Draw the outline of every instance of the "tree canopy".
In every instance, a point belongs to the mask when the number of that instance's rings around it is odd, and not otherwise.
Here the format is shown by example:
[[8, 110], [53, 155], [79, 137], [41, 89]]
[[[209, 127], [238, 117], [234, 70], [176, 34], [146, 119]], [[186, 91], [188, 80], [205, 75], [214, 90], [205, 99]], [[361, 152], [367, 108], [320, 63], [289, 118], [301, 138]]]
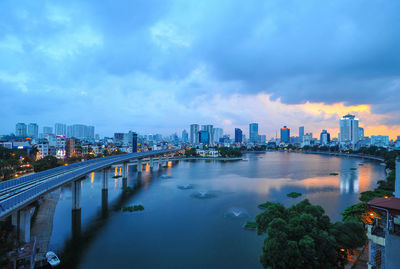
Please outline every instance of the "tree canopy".
[[267, 233], [262, 250], [260, 261], [264, 268], [278, 269], [283, 268], [336, 268], [344, 266], [348, 253], [352, 253], [353, 249], [363, 246], [366, 241], [366, 238], [362, 224], [355, 222], [341, 222], [331, 223], [329, 218], [325, 213], [321, 206], [313, 205], [306, 199], [288, 208], [279, 203], [272, 203], [268, 202], [262, 205], [265, 211], [256, 217], [257, 229], [259, 234]]

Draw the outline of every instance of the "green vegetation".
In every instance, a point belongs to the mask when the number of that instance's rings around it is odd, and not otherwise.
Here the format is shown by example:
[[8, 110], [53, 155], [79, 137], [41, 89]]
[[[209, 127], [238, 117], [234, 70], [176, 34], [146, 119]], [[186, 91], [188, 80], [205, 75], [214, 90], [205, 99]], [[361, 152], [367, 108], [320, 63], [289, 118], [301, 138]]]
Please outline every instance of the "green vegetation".
[[119, 178], [123, 176], [120, 175], [116, 175], [112, 176], [112, 178]]
[[23, 172], [27, 170], [27, 165], [30, 164], [34, 154], [36, 154], [36, 151], [32, 150], [30, 155], [27, 154], [26, 150], [14, 149], [10, 149], [0, 146], [0, 180], [7, 180], [13, 178], [17, 172]]
[[196, 152], [196, 148], [189, 148], [191, 149], [186, 149], [185, 152], [185, 157], [197, 157], [198, 155]]
[[302, 195], [301, 193], [297, 192], [291, 192], [287, 194], [287, 196], [292, 198], [296, 198]]
[[347, 207], [342, 214], [344, 221], [348, 220], [352, 220], [370, 224], [372, 221], [372, 217], [368, 213], [368, 208], [367, 203], [371, 200], [378, 197], [389, 197], [393, 196], [395, 185], [395, 161], [397, 156], [399, 156], [399, 152], [393, 151], [389, 152], [385, 149], [381, 149], [373, 146], [368, 149], [364, 149], [360, 150], [367, 154], [380, 156], [384, 157], [385, 161], [386, 167], [392, 170], [387, 177], [386, 180], [378, 180], [378, 187], [373, 190], [367, 191], [361, 193], [359, 198], [360, 202], [354, 205]]
[[357, 170], [357, 168], [350, 168], [350, 170]]
[[243, 155], [240, 149], [236, 148], [226, 147], [219, 147], [218, 150], [219, 156], [226, 158], [227, 157], [241, 157]]
[[340, 174], [338, 173], [334, 172], [329, 174], [330, 175], [336, 176]]
[[37, 172], [43, 171], [46, 170], [60, 166], [59, 165], [57, 158], [51, 156], [46, 156], [46, 157], [39, 159], [33, 162], [34, 171]]
[[145, 208], [141, 205], [134, 205], [132, 206], [126, 206], [122, 207], [122, 211], [125, 212], [143, 211], [144, 209]]
[[329, 218], [324, 212], [322, 207], [313, 205], [306, 199], [286, 209], [282, 204], [269, 202], [262, 204], [266, 211], [256, 216], [257, 230], [258, 234], [266, 234], [261, 256], [260, 261], [264, 268], [278, 269], [282, 268], [342, 268], [346, 262], [348, 253], [353, 253], [353, 250], [364, 245], [366, 241], [364, 229], [362, 223], [352, 222], [341, 222], [331, 223]]
[[133, 192], [133, 188], [129, 186], [125, 187], [123, 187], [123, 192], [125, 193], [129, 193]]
[[249, 229], [257, 229], [257, 223], [255, 222], [249, 221], [248, 220], [244, 226], [244, 228]]

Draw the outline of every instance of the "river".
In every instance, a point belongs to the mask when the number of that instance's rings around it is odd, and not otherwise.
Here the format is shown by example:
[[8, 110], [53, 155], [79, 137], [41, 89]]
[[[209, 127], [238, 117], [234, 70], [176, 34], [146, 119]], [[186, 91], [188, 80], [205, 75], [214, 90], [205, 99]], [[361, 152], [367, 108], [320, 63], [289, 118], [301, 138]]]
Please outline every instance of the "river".
[[[102, 173], [91, 173], [82, 183], [82, 194], [80, 219], [72, 218], [71, 207], [71, 186], [67, 185], [61, 189], [59, 200], [54, 211], [52, 231], [48, 250], [57, 251], [65, 268], [205, 268], [262, 268], [258, 261], [264, 236], [258, 236], [256, 232], [243, 229], [243, 224], [261, 212], [257, 205], [266, 201], [279, 202], [287, 206], [307, 198], [313, 203], [321, 205], [332, 220], [337, 221], [341, 219], [340, 213], [346, 207], [358, 201], [359, 193], [373, 188], [378, 180], [385, 178], [384, 167], [377, 162], [353, 158], [322, 156], [324, 155], [278, 152], [258, 153], [260, 154], [245, 154], [246, 161], [182, 161], [172, 164], [167, 168], [151, 171], [147, 166], [140, 176], [135, 172], [134, 165], [129, 167], [127, 184], [135, 190], [130, 193], [122, 193], [122, 178], [112, 178], [116, 171], [111, 169], [108, 174], [108, 192], [102, 192]], [[139, 204], [144, 205], [145, 211], [131, 213], [121, 212], [121, 206]], [[286, 196], [291, 191], [301, 192], [302, 196], [294, 199]], [[337, 176], [328, 175], [339, 172]]]

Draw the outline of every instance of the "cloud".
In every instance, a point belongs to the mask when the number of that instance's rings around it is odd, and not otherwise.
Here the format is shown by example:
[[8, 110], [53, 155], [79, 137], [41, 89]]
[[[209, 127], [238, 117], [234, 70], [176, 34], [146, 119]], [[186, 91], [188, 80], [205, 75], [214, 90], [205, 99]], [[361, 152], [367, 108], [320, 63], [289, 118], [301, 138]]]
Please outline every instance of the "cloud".
[[0, 92], [2, 105], [0, 113], [7, 115], [0, 132], [11, 132], [16, 121], [36, 121], [46, 125], [61, 121], [96, 124], [100, 133], [109, 134], [120, 129], [134, 129], [140, 132], [170, 132], [194, 122], [211, 123], [233, 129], [236, 125], [246, 128], [248, 122], [258, 121], [265, 124], [265, 132], [272, 136], [281, 125], [305, 125], [315, 132], [325, 127], [335, 132], [338, 116], [351, 111], [360, 115], [368, 133], [374, 133], [372, 128], [395, 135], [400, 125], [400, 109], [398, 105], [400, 98], [400, 55], [397, 51], [400, 46], [400, 22], [398, 18], [399, 2], [394, 0], [370, 2], [360, 1], [335, 1], [323, 2], [315, 0], [271, 1], [200, 1], [144, 1], [67, 1], [34, 1], [4, 1], [0, 2]]

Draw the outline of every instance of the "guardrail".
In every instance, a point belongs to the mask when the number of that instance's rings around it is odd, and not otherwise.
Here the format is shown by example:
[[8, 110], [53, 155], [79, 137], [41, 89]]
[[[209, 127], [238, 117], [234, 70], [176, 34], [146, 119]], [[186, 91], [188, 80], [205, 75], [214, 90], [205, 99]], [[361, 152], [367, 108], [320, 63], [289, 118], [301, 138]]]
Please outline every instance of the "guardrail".
[[117, 155], [119, 158], [112, 158], [105, 160], [103, 158], [97, 159], [99, 163], [93, 162], [90, 166], [79, 169], [79, 168], [75, 171], [71, 171], [66, 174], [58, 175], [53, 178], [34, 187], [9, 198], [1, 202], [0, 203], [0, 218], [1, 218], [15, 209], [21, 206], [34, 200], [41, 195], [47, 192], [57, 188], [68, 182], [85, 175], [89, 173], [109, 166], [116, 163], [125, 161], [134, 158], [141, 158], [168, 153], [174, 152], [178, 150], [162, 150], [158, 151], [154, 151], [139, 153], [134, 153], [121, 155]]

